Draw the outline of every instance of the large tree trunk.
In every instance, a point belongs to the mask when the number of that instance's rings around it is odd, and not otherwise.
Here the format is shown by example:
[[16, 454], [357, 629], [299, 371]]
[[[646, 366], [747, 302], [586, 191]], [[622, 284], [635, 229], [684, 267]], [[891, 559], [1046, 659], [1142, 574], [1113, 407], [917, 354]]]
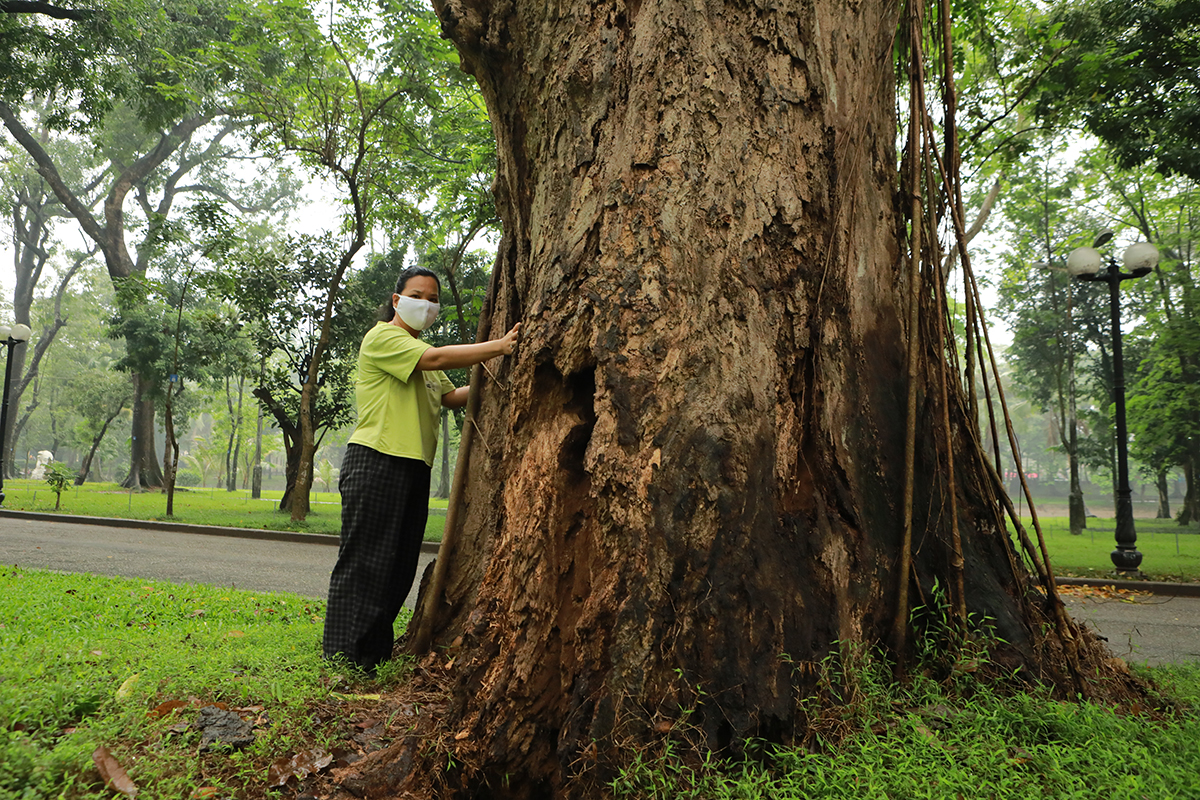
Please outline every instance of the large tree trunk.
[[144, 382], [139, 376], [134, 375], [135, 397], [132, 407], [131, 469], [122, 485], [127, 488], [161, 488], [164, 484], [164, 478], [155, 447], [155, 409], [153, 400], [143, 396]]
[[[551, 796], [597, 765], [619, 759], [619, 743], [645, 742], [705, 694], [689, 721], [713, 748], [737, 749], [750, 736], [786, 742], [804, 733], [799, 701], [811, 688], [811, 669], [837, 647], [887, 641], [895, 618], [904, 497], [908, 282], [896, 181], [893, 52], [897, 7], [886, 2], [628, 3], [434, 0], [445, 27], [484, 90], [499, 147], [498, 203], [504, 223], [489, 337], [525, 322], [517, 356], [490, 363], [471, 454], [460, 537], [451, 554], [445, 599], [421, 596], [419, 614], [436, 614], [434, 646], [454, 659], [445, 743], [477, 771], [459, 776], [465, 796], [488, 782], [488, 796]], [[1061, 674], [1040, 637], [1043, 618], [1004, 530], [994, 486], [955, 387], [951, 391], [958, 504], [969, 612], [988, 617], [1005, 643], [995, 657], [1050, 677]], [[953, 582], [944, 455], [934, 422], [941, 419], [933, 296], [926, 297], [919, 401], [912, 572], [914, 605]]]

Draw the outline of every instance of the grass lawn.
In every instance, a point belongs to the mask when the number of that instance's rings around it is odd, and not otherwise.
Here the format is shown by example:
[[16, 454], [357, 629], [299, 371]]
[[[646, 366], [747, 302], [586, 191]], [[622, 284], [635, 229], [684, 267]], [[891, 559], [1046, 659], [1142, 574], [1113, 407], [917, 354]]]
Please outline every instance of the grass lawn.
[[[102, 746], [147, 800], [162, 798], [291, 798], [315, 787], [293, 777], [284, 790], [272, 788], [272, 764], [294, 757], [316, 769], [324, 756], [340, 764], [409, 734], [421, 709], [389, 707], [387, 690], [406, 680], [406, 661], [387, 664], [377, 680], [355, 679], [318, 655], [325, 606], [306, 597], [0, 567], [0, 800], [113, 798], [92, 759]], [[1054, 701], [1037, 691], [1002, 696], [965, 675], [958, 684], [940, 684], [918, 675], [906, 689], [891, 684], [884, 669], [867, 665], [850, 674], [856, 691], [837, 719], [846, 737], [817, 751], [764, 749], [759, 758], [732, 763], [714, 761], [700, 768], [673, 752], [668, 737], [632, 756], [635, 764], [610, 784], [614, 797], [641, 798], [937, 798], [1171, 798], [1200, 797], [1200, 664], [1143, 671], [1185, 707], [1179, 715], [1155, 718], [1130, 709]], [[253, 725], [254, 741], [242, 749], [201, 752], [201, 707], [218, 704]]]
[[[310, 513], [304, 523], [293, 523], [288, 515], [277, 510], [282, 491], [264, 491], [260, 500], [251, 499], [249, 490], [228, 491], [212, 488], [176, 490], [173, 516], [166, 517], [166, 494], [159, 492], [131, 492], [114, 483], [90, 483], [80, 487], [71, 487], [63, 493], [59, 514], [166, 521], [190, 524], [329, 534], [336, 535], [340, 532], [341, 503], [339, 493], [317, 491], [312, 494]], [[8, 509], [55, 513], [56, 496], [44, 481], [24, 480], [6, 480], [4, 486], [5, 498], [4, 507]], [[431, 513], [426, 527], [425, 540], [441, 541], [446, 500], [430, 498]]]
[[[1086, 530], [1080, 536], [1072, 536], [1069, 531], [1069, 520], [1065, 517], [1039, 518], [1055, 574], [1078, 577], [1112, 577], [1114, 570], [1110, 555], [1115, 546], [1115, 520], [1111, 518], [1088, 518]], [[1200, 582], [1200, 525], [1181, 526], [1170, 520], [1136, 519], [1137, 549], [1143, 554], [1142, 577], [1151, 580]], [[1026, 517], [1025, 522], [1032, 538], [1033, 532]]]

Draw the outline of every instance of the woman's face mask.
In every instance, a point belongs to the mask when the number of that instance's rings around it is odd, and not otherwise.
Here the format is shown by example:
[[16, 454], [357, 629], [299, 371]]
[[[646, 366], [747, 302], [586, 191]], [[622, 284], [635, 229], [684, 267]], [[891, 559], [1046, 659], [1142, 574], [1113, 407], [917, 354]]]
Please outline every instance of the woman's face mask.
[[431, 302], [423, 299], [398, 295], [394, 308], [400, 319], [413, 330], [422, 331], [429, 327], [436, 319], [440, 311], [440, 304]]

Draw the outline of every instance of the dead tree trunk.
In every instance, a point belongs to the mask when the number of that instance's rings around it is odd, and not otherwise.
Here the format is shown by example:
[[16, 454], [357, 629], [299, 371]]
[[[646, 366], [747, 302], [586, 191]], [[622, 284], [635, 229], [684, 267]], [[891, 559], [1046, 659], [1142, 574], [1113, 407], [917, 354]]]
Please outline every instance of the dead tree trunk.
[[[942, 418], [933, 297], [924, 302], [915, 480], [912, 573], [897, 575], [903, 523], [909, 283], [896, 171], [893, 60], [897, 7], [885, 2], [678, 3], [434, 0], [443, 25], [484, 90], [499, 147], [498, 204], [504, 224], [488, 337], [525, 322], [518, 355], [487, 365], [459, 535], [443, 598], [422, 597], [419, 614], [436, 614], [434, 648], [454, 658], [448, 744], [476, 767], [491, 796], [548, 796], [618, 748], [673, 723], [702, 689], [706, 700], [690, 718], [713, 748], [734, 748], [748, 737], [790, 741], [804, 725], [797, 701], [810, 689], [797, 666], [819, 662], [838, 645], [888, 641], [900, 580], [913, 579], [914, 606], [951, 582], [950, 502], [937, 424]], [[968, 610], [989, 618], [1006, 644], [1005, 663], [1053, 675], [1040, 638], [1041, 612], [1003, 527], [1000, 503], [956, 386], [950, 406]]]

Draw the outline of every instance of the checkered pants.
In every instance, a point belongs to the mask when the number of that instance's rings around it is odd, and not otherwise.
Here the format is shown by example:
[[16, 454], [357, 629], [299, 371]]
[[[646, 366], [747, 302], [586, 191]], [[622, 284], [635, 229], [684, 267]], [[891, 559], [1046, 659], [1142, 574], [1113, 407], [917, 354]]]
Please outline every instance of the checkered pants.
[[427, 518], [431, 468], [424, 461], [387, 455], [364, 446], [350, 443], [343, 460], [339, 480], [343, 510], [339, 557], [331, 575], [322, 647], [326, 658], [339, 653], [368, 672], [390, 657], [394, 641], [393, 623], [412, 585], [415, 576]]

